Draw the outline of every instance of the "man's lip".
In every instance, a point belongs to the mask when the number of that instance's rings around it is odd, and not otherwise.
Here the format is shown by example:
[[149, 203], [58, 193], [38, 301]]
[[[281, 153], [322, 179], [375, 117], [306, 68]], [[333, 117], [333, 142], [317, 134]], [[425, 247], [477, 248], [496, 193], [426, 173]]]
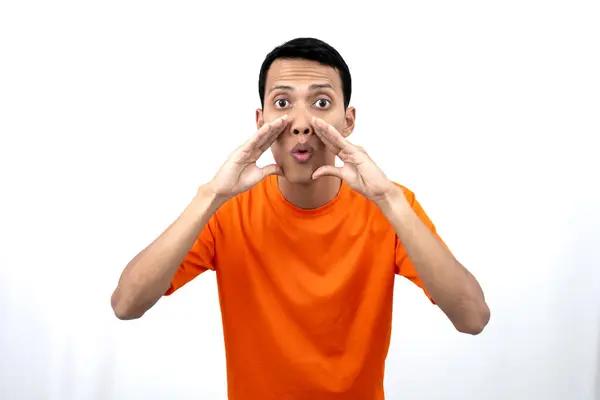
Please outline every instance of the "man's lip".
[[311, 146], [306, 144], [297, 144], [292, 150], [292, 154], [299, 153], [307, 153], [312, 154], [313, 151]]
[[312, 157], [312, 153], [309, 151], [304, 152], [300, 152], [296, 151], [297, 152], [293, 152], [292, 155], [296, 160], [297, 161], [301, 163], [305, 163], [309, 161]]

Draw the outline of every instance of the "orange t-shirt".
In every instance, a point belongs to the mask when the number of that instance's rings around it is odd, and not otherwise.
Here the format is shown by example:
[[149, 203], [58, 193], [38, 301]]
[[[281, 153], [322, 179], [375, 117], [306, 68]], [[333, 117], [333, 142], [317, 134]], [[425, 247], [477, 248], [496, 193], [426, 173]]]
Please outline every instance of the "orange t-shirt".
[[[404, 276], [426, 291], [393, 228], [376, 205], [343, 183], [337, 197], [319, 209], [303, 210], [289, 203], [278, 190], [277, 177], [271, 176], [225, 204], [214, 214], [174, 276], [171, 287], [164, 295], [169, 295], [206, 270], [214, 270], [217, 277], [227, 363], [228, 398], [234, 400], [321, 400], [344, 399], [383, 400], [384, 365], [389, 345], [392, 320], [392, 299], [395, 274]], [[435, 228], [409, 189], [402, 187], [409, 202], [418, 216], [435, 234]]]

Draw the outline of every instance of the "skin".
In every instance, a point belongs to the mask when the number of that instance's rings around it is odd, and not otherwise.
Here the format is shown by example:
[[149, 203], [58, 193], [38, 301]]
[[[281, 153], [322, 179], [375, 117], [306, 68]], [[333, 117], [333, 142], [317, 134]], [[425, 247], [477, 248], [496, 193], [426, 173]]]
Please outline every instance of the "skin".
[[[350, 143], [348, 139], [354, 128], [356, 111], [352, 108], [344, 109], [343, 96], [339, 74], [333, 68], [304, 60], [277, 60], [272, 65], [267, 76], [264, 108], [256, 111], [257, 131], [248, 141], [232, 152], [211, 181], [201, 186], [192, 201], [176, 221], [127, 265], [111, 298], [113, 310], [119, 319], [138, 319], [160, 299], [169, 286], [174, 274], [203, 228], [214, 213], [228, 200], [252, 187], [269, 175], [277, 175], [279, 188], [288, 201], [302, 208], [316, 208], [332, 200], [338, 192], [342, 180], [377, 206], [390, 222], [405, 248], [426, 288], [436, 303], [460, 332], [478, 335], [490, 320], [490, 312], [478, 281], [453, 256], [419, 219], [406, 199], [402, 190], [393, 184], [363, 149]], [[310, 146], [314, 153], [309, 163], [298, 163], [290, 152], [298, 144]], [[276, 163], [260, 168], [255, 163], [269, 148], [272, 152]], [[339, 157], [345, 164], [341, 167], [335, 167], [335, 157]]]

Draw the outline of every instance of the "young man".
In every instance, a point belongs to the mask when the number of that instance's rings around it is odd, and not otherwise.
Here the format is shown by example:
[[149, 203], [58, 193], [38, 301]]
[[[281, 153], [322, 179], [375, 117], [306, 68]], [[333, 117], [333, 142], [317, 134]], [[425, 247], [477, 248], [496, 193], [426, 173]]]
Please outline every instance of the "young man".
[[[438, 305], [461, 333], [479, 334], [491, 317], [478, 281], [451, 255], [411, 191], [389, 180], [365, 151], [348, 140], [355, 124], [355, 111], [350, 105], [351, 79], [348, 67], [336, 50], [317, 39], [299, 38], [274, 49], [264, 60], [259, 78], [259, 91], [262, 107], [256, 113], [258, 132], [230, 155], [213, 179], [200, 187], [195, 198], [171, 226], [127, 265], [112, 298], [112, 308], [119, 319], [139, 318], [164, 295], [169, 295], [208, 269], [217, 273], [227, 358], [228, 397], [235, 400], [330, 399], [383, 400], [384, 363], [388, 350], [392, 317], [392, 298], [395, 275], [402, 275], [421, 287], [432, 302]], [[276, 163], [259, 169], [255, 163], [270, 148]], [[336, 155], [344, 162], [343, 168], [334, 165]]]

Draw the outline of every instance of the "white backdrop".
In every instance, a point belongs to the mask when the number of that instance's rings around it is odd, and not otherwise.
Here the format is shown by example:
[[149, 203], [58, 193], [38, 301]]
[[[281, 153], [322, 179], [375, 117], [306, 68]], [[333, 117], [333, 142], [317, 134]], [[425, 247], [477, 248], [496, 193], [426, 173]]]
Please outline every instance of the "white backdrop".
[[211, 177], [228, 153], [255, 131], [254, 113], [259, 104], [257, 81], [262, 58], [275, 46], [297, 36], [316, 36], [335, 46], [349, 62], [354, 81], [352, 104], [357, 108], [357, 128], [351, 139], [364, 147], [391, 178], [413, 189], [454, 253], [481, 281], [492, 311], [491, 323], [479, 337], [457, 334], [442, 314], [408, 281], [398, 278], [392, 343], [387, 365], [386, 390], [389, 399], [586, 400], [600, 399], [600, 275], [597, 245], [600, 232], [598, 137], [600, 132], [600, 5], [594, 1], [517, 1], [493, 2], [469, 1], [389, 2], [295, 2], [219, 3], [124, 1], [82, 2], [4, 1], [0, 6], [0, 398], [69, 400], [120, 399], [224, 399], [226, 387], [224, 354], [215, 276], [208, 272], [156, 306], [139, 321], [117, 321], [110, 308], [110, 295], [125, 264], [178, 216], [199, 186]]

